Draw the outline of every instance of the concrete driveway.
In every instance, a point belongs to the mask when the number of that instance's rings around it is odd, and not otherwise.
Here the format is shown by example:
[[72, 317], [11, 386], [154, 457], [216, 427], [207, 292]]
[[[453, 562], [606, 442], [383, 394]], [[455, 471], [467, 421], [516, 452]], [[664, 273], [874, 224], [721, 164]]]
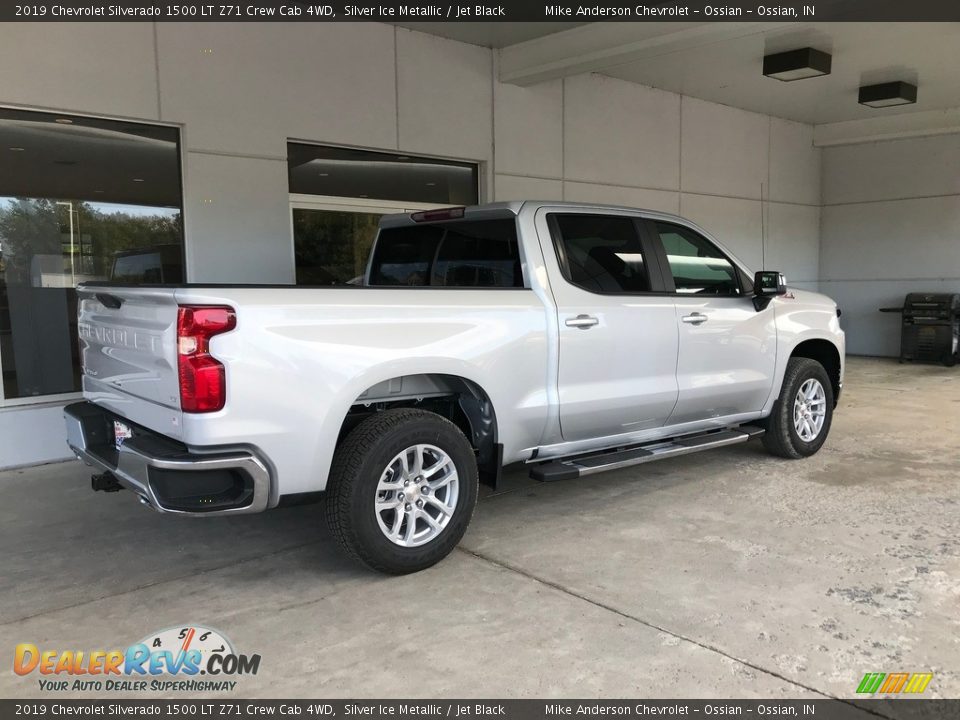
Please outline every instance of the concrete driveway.
[[36, 674], [20, 678], [10, 670], [14, 644], [27, 641], [51, 649], [109, 649], [126, 646], [161, 628], [197, 623], [223, 630], [239, 651], [263, 656], [259, 674], [239, 680], [237, 696], [272, 697], [852, 697], [864, 672], [933, 672], [926, 696], [960, 697], [960, 391], [960, 371], [853, 358], [831, 437], [822, 452], [810, 460], [787, 462], [767, 456], [759, 442], [569, 482], [541, 485], [514, 471], [502, 491], [484, 496], [460, 549], [439, 566], [417, 575], [394, 579], [372, 574], [343, 559], [329, 540], [316, 505], [278, 510], [259, 516], [197, 520], [161, 516], [142, 508], [131, 493], [95, 494], [89, 490], [89, 469], [75, 462], [0, 473], [0, 647], [7, 658], [0, 673], [0, 697], [41, 697]]

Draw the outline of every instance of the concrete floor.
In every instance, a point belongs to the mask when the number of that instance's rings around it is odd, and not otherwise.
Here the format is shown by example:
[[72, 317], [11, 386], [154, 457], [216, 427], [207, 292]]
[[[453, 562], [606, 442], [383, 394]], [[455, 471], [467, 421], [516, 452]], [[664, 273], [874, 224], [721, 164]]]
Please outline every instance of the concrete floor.
[[20, 679], [9, 670], [10, 654], [19, 641], [62, 650], [125, 647], [157, 629], [194, 622], [223, 630], [240, 652], [262, 654], [260, 674], [240, 680], [239, 697], [596, 697], [851, 697], [864, 672], [934, 672], [927, 696], [960, 697], [960, 371], [851, 358], [842, 401], [827, 446], [813, 459], [791, 462], [768, 457], [759, 442], [569, 482], [540, 486], [519, 473], [509, 475], [505, 492], [483, 498], [462, 547], [437, 567], [415, 576], [389, 578], [368, 573], [340, 557], [327, 535], [315, 506], [279, 510], [258, 516], [201, 520], [164, 517], [141, 508], [131, 493], [91, 493], [86, 467], [74, 462], [0, 473], [0, 648], [8, 656], [0, 680], [1, 697], [40, 697], [36, 675]]

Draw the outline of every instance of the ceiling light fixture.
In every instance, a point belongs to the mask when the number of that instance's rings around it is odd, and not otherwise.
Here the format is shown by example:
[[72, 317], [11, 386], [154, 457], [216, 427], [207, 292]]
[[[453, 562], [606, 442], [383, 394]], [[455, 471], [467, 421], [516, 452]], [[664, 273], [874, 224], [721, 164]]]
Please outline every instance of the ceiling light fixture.
[[133, 178], [132, 181], [137, 183], [141, 183], [144, 182], [144, 179], [140, 178]]
[[73, 124], [73, 120], [68, 118], [57, 118], [56, 117], [55, 122], [61, 124]]
[[322, 172], [318, 173], [319, 178], [320, 177], [328, 177], [329, 175], [329, 173], [325, 172]]
[[882, 108], [916, 103], [917, 97], [917, 86], [906, 82], [898, 81], [865, 86], [860, 86], [859, 91], [858, 102], [863, 105], [876, 108]]
[[21, 152], [25, 150], [25, 148], [16, 146], [15, 146], [7, 148], [11, 151], [17, 152]]
[[832, 58], [831, 54], [807, 47], [794, 50], [765, 56], [763, 60], [763, 75], [787, 82], [830, 74], [831, 70]]
[[436, 182], [427, 182], [426, 185], [428, 187], [432, 187], [436, 186]]

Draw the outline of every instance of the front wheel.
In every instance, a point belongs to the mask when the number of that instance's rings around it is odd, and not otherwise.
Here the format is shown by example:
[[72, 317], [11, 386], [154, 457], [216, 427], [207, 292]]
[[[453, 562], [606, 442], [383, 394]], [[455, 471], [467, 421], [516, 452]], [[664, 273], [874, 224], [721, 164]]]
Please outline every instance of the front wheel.
[[476, 504], [478, 492], [478, 473], [473, 449], [458, 427], [437, 414], [414, 409], [395, 409], [378, 413], [357, 426], [337, 448], [324, 501], [326, 520], [332, 533], [347, 553], [374, 570], [392, 574], [416, 572], [437, 563], [452, 551], [464, 534]]
[[766, 432], [763, 437], [764, 446], [772, 454], [791, 459], [796, 459], [813, 455], [822, 447], [830, 430], [834, 405], [834, 395], [829, 376], [823, 366], [814, 360], [802, 357], [793, 357], [788, 362], [780, 394], [766, 423]]

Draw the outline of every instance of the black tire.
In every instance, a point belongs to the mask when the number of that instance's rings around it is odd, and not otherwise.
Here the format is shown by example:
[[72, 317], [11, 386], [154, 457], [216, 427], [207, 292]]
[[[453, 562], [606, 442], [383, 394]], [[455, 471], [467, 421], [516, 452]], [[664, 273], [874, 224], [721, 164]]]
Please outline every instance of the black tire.
[[[351, 431], [336, 450], [324, 499], [324, 515], [330, 531], [347, 554], [372, 569], [383, 573], [400, 575], [419, 571], [434, 565], [448, 555], [460, 541], [471, 519], [478, 497], [478, 473], [474, 451], [467, 439], [458, 427], [441, 416], [421, 410], [402, 408], [380, 412], [366, 420]], [[418, 547], [406, 547], [393, 543], [380, 528], [374, 508], [378, 482], [391, 460], [404, 450], [418, 444], [432, 444], [447, 454], [456, 468], [459, 486], [455, 508], [447, 524], [435, 538]]]
[[[814, 360], [802, 357], [793, 357], [788, 362], [780, 394], [774, 405], [770, 417], [766, 419], [766, 432], [762, 439], [764, 446], [771, 454], [790, 459], [797, 459], [813, 455], [822, 447], [830, 431], [834, 406], [834, 392], [828, 373], [822, 365]], [[816, 379], [823, 386], [826, 401], [824, 422], [819, 433], [809, 442], [803, 440], [797, 432], [793, 420], [794, 402], [802, 384], [810, 379]]]

